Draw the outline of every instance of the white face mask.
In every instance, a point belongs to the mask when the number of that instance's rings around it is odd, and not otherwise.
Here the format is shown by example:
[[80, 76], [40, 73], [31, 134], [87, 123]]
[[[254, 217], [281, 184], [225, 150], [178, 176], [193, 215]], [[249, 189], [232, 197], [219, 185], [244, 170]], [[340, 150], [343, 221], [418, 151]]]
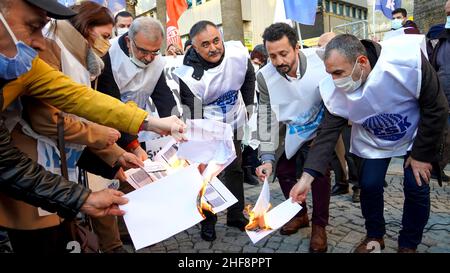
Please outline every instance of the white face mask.
[[356, 62], [351, 73], [349, 76], [339, 79], [334, 80], [334, 83], [337, 89], [341, 90], [346, 93], [351, 93], [358, 89], [362, 84], [363, 71], [361, 68], [361, 75], [359, 80], [358, 81], [354, 81], [352, 77], [353, 74], [357, 64], [359, 64], [357, 60]]
[[128, 32], [129, 30], [129, 28], [117, 28], [117, 36], [119, 37]]
[[401, 19], [393, 19], [391, 25], [392, 29], [396, 30], [401, 28], [403, 26], [402, 24], [403, 20]]
[[[136, 58], [133, 51], [133, 47], [131, 45], [129, 52], [130, 57], [130, 61], [136, 65], [138, 67], [143, 69], [147, 68], [150, 64], [150, 63], [147, 64]], [[134, 43], [133, 42], [132, 43], [130, 39], [130, 44]]]

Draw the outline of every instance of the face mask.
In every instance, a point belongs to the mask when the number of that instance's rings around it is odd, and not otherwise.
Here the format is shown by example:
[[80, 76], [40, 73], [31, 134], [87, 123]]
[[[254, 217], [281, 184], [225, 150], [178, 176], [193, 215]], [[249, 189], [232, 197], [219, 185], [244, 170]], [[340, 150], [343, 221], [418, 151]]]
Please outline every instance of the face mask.
[[402, 23], [403, 20], [401, 19], [395, 19], [393, 20], [392, 21], [392, 26], [391, 24], [392, 29], [396, 30], [399, 29], [403, 26]]
[[100, 57], [101, 57], [105, 56], [109, 49], [111, 45], [110, 45], [109, 41], [102, 37], [103, 36], [99, 36], [95, 39], [94, 44], [92, 47], [95, 53]]
[[129, 28], [117, 28], [117, 36], [119, 37], [128, 32], [129, 30]]
[[358, 81], [354, 81], [352, 77], [354, 71], [356, 66], [358, 63], [358, 61], [356, 61], [351, 74], [349, 76], [339, 79], [334, 80], [334, 83], [336, 87], [346, 93], [351, 93], [353, 92], [361, 86], [362, 82], [363, 71], [361, 68], [361, 75], [359, 80]]
[[16, 37], [10, 28], [4, 17], [2, 13], [0, 13], [0, 19], [3, 23], [5, 28], [8, 32], [15, 44], [17, 50], [17, 54], [12, 59], [0, 53], [0, 77], [4, 79], [9, 80], [17, 78], [21, 75], [24, 74], [30, 70], [32, 66], [32, 62], [35, 58], [37, 56], [37, 52], [32, 48], [21, 41], [17, 41]]
[[133, 49], [130, 47], [129, 53], [131, 62], [135, 64], [138, 67], [144, 69], [150, 65], [150, 63], [147, 64], [138, 59], [134, 56]]
[[445, 25], [445, 29], [450, 29], [450, 16], [447, 16], [447, 20]]

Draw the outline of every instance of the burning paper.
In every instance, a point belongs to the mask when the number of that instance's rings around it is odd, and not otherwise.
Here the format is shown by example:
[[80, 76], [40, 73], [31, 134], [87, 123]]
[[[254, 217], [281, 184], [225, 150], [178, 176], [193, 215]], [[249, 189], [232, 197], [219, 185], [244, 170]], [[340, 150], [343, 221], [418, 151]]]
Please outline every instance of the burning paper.
[[287, 200], [271, 210], [270, 197], [270, 190], [267, 178], [266, 177], [261, 191], [254, 208], [251, 210], [247, 208], [249, 212], [249, 223], [246, 227], [246, 232], [254, 244], [281, 227], [295, 216], [302, 208], [298, 203], [292, 203], [291, 199]]
[[137, 250], [164, 240], [184, 230], [189, 228], [203, 220], [202, 216], [199, 212], [197, 206], [196, 199], [203, 184], [203, 179], [196, 166], [192, 165], [168, 176], [149, 184], [130, 193], [125, 196], [130, 201], [125, 205], [119, 207], [126, 212], [124, 219], [134, 245]]

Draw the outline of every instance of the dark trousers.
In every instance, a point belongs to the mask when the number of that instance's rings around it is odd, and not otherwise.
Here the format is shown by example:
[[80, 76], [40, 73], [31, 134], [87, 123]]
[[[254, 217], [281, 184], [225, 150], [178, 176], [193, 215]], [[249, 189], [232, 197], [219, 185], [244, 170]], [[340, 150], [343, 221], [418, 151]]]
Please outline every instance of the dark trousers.
[[66, 249], [67, 245], [70, 240], [65, 230], [62, 225], [58, 226], [34, 230], [22, 230], [8, 229], [8, 236], [14, 253], [24, 253], [44, 255], [53, 254], [66, 253], [71, 251]]
[[353, 190], [360, 188], [359, 181], [359, 172], [360, 158], [350, 153], [351, 128], [353, 128], [351, 126], [347, 126], [343, 129], [342, 134], [342, 136], [344, 144], [345, 150], [345, 158], [347, 163], [348, 169], [348, 183], [354, 184], [353, 185]]
[[[367, 236], [373, 238], [380, 238], [384, 236], [385, 232], [384, 205], [384, 201], [383, 197], [385, 176], [391, 159], [388, 158], [384, 159], [362, 159], [360, 178], [361, 192], [361, 204], [362, 214], [365, 219], [365, 224], [367, 232]], [[402, 229], [400, 232], [398, 241], [399, 247], [411, 248], [415, 248], [420, 244], [422, 237], [424, 228], [428, 220], [430, 212], [430, 203], [429, 186], [423, 180], [420, 188], [416, 183], [411, 167], [407, 167], [404, 171], [404, 192], [405, 198], [403, 210]]]
[[[236, 220], [242, 219], [244, 217], [243, 213], [244, 207], [244, 190], [243, 185], [244, 177], [241, 165], [242, 161], [241, 140], [233, 140], [234, 144], [237, 158], [221, 172], [218, 176], [219, 180], [221, 180], [231, 193], [237, 198], [238, 202], [228, 208], [227, 213], [227, 220], [231, 221]], [[217, 216], [212, 213], [204, 212], [206, 219], [201, 222], [215, 223], [217, 220]]]
[[[275, 174], [278, 179], [282, 191], [286, 199], [288, 199], [290, 191], [297, 181], [297, 177], [303, 172], [303, 166], [306, 160], [309, 149], [308, 145], [304, 144], [297, 153], [291, 159], [287, 159], [285, 153], [283, 153], [278, 162], [276, 172]], [[312, 184], [313, 211], [312, 216], [312, 223], [324, 227], [328, 225], [329, 212], [330, 192], [331, 188], [330, 173], [326, 175], [316, 178]], [[304, 208], [299, 212], [297, 216], [303, 215], [307, 213], [307, 209], [306, 202], [300, 205]]]

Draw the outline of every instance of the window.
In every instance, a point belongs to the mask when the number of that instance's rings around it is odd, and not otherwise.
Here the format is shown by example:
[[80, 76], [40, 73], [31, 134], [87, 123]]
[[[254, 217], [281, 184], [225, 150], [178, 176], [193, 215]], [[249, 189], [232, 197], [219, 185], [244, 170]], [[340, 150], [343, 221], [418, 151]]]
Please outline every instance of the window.
[[332, 12], [336, 14], [337, 14], [337, 3], [336, 2], [332, 2]]
[[352, 17], [355, 18], [356, 18], [356, 8], [354, 7], [352, 7]]
[[350, 10], [351, 10], [350, 6], [345, 6], [345, 10], [346, 10], [345, 16], [350, 17], [351, 16], [350, 12], [351, 14]]
[[339, 9], [338, 14], [340, 15], [344, 15], [344, 7], [342, 3], [339, 4]]
[[192, 8], [192, 0], [187, 0], [188, 7], [189, 8], [187, 9]]
[[196, 5], [201, 5], [202, 4], [202, 0], [196, 0]]
[[367, 20], [367, 12], [368, 11], [364, 10], [364, 20]]
[[325, 2], [325, 10], [326, 12], [330, 12], [330, 1], [328, 0], [326, 1]]
[[358, 9], [358, 19], [362, 19], [361, 10], [362, 9]]

